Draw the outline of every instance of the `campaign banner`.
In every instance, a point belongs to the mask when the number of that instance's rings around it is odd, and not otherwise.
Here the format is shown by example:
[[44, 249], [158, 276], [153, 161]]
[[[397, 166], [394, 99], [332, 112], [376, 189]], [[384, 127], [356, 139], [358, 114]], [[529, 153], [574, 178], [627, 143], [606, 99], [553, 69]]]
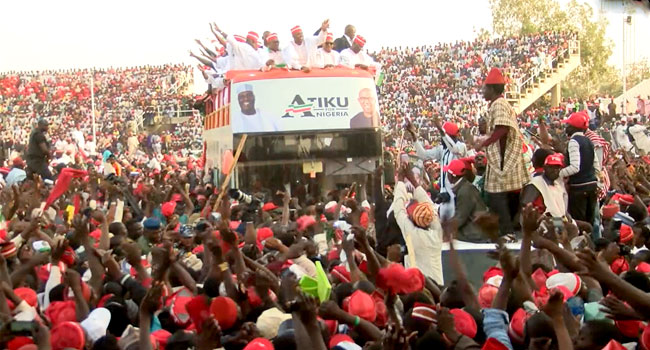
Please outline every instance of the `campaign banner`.
[[320, 77], [302, 78], [280, 78], [235, 82], [231, 87], [231, 124], [233, 133], [260, 133], [294, 131], [327, 130], [337, 130], [379, 127], [379, 109], [374, 80], [367, 77]]

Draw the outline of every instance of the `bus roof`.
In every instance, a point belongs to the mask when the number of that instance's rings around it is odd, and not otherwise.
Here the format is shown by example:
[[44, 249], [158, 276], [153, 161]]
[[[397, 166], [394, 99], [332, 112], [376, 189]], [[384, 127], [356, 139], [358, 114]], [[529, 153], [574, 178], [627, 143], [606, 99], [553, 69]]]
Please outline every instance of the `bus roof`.
[[299, 78], [341, 77], [368, 78], [373, 80], [373, 74], [369, 71], [361, 69], [338, 68], [322, 69], [313, 69], [308, 73], [296, 70], [289, 70], [280, 68], [276, 68], [266, 72], [255, 70], [231, 70], [226, 73], [226, 79], [230, 80], [232, 83], [236, 83], [250, 81], [274, 79]]

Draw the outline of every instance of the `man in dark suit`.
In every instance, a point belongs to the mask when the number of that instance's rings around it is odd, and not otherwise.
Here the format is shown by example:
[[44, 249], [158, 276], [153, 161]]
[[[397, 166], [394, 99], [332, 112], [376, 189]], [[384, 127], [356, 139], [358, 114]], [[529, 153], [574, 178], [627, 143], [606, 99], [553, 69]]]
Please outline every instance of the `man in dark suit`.
[[355, 27], [352, 25], [347, 25], [344, 30], [344, 34], [342, 37], [338, 38], [334, 41], [334, 50], [340, 53], [342, 51], [352, 46], [352, 41], [355, 37], [356, 31]]

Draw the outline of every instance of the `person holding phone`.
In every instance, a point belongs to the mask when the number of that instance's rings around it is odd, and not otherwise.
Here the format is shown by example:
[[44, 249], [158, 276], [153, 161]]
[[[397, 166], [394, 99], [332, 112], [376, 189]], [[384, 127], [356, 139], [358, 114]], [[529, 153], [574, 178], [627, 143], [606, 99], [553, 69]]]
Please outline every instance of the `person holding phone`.
[[564, 158], [562, 154], [556, 153], [547, 156], [544, 162], [542, 175], [534, 176], [529, 184], [524, 187], [521, 197], [521, 204], [523, 208], [530, 203], [542, 214], [548, 214], [554, 218], [562, 218], [566, 216], [568, 205], [568, 194], [563, 183], [559, 177], [560, 171], [564, 166]]

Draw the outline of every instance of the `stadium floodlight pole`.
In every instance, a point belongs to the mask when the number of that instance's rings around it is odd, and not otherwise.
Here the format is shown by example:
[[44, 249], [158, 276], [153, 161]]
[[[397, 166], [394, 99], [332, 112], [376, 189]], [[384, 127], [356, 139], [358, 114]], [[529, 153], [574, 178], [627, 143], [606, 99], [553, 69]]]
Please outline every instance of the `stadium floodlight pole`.
[[92, 130], [93, 142], [96, 148], [97, 143], [96, 136], [96, 123], [95, 110], [94, 89], [94, 68], [91, 68], [91, 89], [90, 87], [91, 93], [91, 102], [92, 124]]

